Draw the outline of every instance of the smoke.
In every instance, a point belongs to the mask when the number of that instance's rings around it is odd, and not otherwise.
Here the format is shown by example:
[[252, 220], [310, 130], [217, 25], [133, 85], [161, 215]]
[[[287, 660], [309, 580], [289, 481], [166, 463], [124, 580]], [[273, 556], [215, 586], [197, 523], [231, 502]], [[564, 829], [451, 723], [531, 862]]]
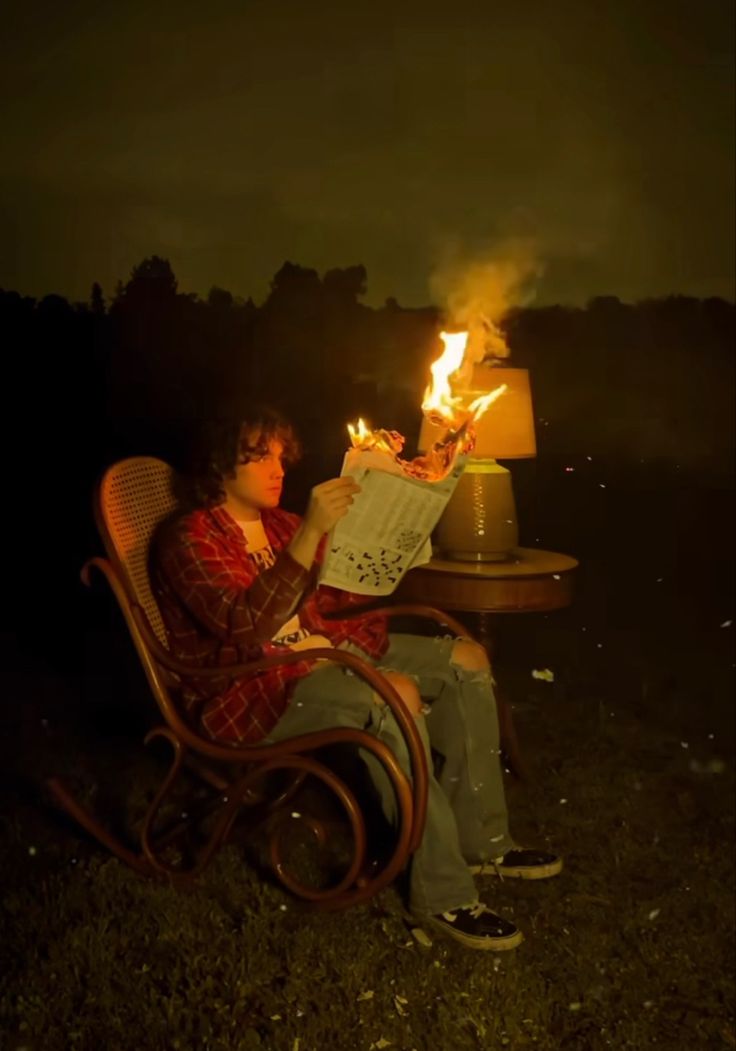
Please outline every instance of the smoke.
[[445, 248], [441, 259], [430, 276], [430, 289], [435, 302], [446, 311], [448, 327], [468, 330], [469, 334], [465, 360], [467, 365], [507, 358], [510, 353], [498, 324], [510, 307], [526, 305], [534, 298], [536, 282], [543, 272], [538, 247], [531, 239], [507, 239], [487, 252], [468, 254], [455, 245]]

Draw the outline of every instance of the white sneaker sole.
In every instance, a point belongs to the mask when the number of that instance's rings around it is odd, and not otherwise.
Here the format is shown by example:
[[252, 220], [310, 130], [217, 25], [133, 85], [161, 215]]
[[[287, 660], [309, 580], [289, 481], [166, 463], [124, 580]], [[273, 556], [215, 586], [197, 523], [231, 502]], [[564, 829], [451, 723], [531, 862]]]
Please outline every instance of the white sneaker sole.
[[514, 949], [524, 941], [523, 933], [517, 929], [515, 933], [502, 938], [488, 938], [473, 936], [454, 928], [449, 924], [438, 921], [431, 917], [427, 917], [422, 922], [434, 932], [438, 932], [455, 941], [467, 948], [483, 951], [508, 951]]
[[516, 878], [530, 880], [546, 879], [558, 875], [563, 869], [563, 859], [559, 859], [546, 865], [529, 867], [530, 866], [502, 866], [496, 867], [493, 862], [473, 865], [468, 866], [471, 873], [475, 876], [491, 875], [501, 878]]

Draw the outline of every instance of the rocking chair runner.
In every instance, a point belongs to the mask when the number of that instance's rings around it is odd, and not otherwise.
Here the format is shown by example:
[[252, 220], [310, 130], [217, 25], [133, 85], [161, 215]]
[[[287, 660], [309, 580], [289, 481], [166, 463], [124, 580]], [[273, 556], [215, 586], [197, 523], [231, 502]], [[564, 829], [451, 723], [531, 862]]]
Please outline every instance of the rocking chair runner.
[[[194, 667], [176, 659], [168, 650], [165, 628], [149, 582], [148, 551], [156, 526], [176, 508], [173, 471], [166, 463], [146, 456], [119, 461], [105, 472], [94, 496], [95, 519], [108, 557], [88, 560], [81, 574], [87, 585], [95, 568], [104, 574], [120, 606], [164, 722], [147, 733], [145, 744], [162, 737], [170, 743], [174, 754], [171, 766], [143, 819], [140, 851], [133, 851], [112, 834], [84, 807], [58, 777], [47, 782], [55, 801], [107, 848], [141, 874], [185, 881], [199, 874], [218, 848], [226, 841], [238, 816], [268, 821], [270, 862], [277, 877], [285, 887], [317, 908], [335, 910], [368, 900], [397, 877], [422, 838], [427, 802], [427, 767], [425, 753], [413, 719], [389, 682], [367, 662], [352, 654], [334, 649], [314, 649], [309, 654], [348, 666], [380, 695], [393, 713], [403, 733], [411, 763], [411, 784], [387, 745], [365, 732], [345, 727], [306, 734], [272, 745], [231, 746], [204, 737], [182, 717], [173, 695], [182, 678], [196, 674], [198, 679], [226, 674], [232, 679], [256, 674], [264, 669], [305, 659], [301, 651], [225, 668]], [[345, 872], [335, 885], [326, 888], [305, 885], [288, 867], [284, 855], [284, 835], [296, 818], [289, 804], [309, 774], [324, 784], [335, 796], [350, 824], [354, 852]], [[367, 862], [365, 821], [356, 797], [347, 784], [314, 753], [337, 744], [358, 745], [372, 753], [382, 765], [396, 794], [398, 816], [395, 847], [381, 868]], [[215, 819], [207, 840], [188, 868], [170, 859], [168, 850], [186, 837], [194, 815], [160, 829], [160, 812], [185, 767], [215, 791], [206, 806]], [[399, 605], [370, 611], [375, 615], [415, 615], [429, 617], [458, 635], [468, 635], [463, 626], [448, 615], [425, 606]], [[324, 846], [328, 836], [326, 824], [315, 817], [301, 813], [297, 816]], [[284, 771], [286, 780], [275, 797], [269, 799], [263, 789], [271, 771]]]

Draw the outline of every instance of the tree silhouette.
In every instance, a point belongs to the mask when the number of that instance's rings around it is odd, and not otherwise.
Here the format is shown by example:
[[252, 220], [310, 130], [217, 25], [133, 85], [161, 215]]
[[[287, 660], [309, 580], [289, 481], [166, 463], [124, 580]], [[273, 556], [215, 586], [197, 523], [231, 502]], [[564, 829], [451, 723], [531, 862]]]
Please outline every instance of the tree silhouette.
[[338, 304], [349, 307], [355, 306], [360, 298], [365, 295], [367, 287], [367, 275], [366, 268], [362, 265], [357, 265], [346, 268], [329, 270], [325, 274], [323, 280], [323, 286], [327, 297], [331, 304]]
[[228, 291], [213, 285], [208, 294], [207, 301], [208, 306], [214, 310], [220, 312], [224, 312], [230, 310], [234, 304], [234, 299], [232, 294]]
[[98, 282], [94, 282], [91, 289], [90, 298], [90, 309], [94, 315], [99, 316], [106, 314], [106, 306], [102, 288]]
[[173, 299], [177, 293], [178, 284], [169, 261], [155, 255], [145, 259], [132, 270], [129, 280], [122, 288], [116, 298], [116, 302], [136, 303], [141, 305], [154, 304], [163, 304]]

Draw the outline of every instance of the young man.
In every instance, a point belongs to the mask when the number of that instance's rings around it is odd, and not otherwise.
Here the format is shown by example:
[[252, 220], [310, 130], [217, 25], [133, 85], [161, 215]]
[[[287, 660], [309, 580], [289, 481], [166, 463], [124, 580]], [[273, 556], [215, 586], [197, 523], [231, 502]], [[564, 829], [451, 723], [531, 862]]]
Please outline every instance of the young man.
[[[421, 846], [412, 857], [409, 878], [409, 908], [419, 918], [473, 949], [513, 949], [523, 938], [517, 927], [479, 902], [473, 876], [486, 873], [507, 877], [544, 878], [558, 874], [563, 864], [554, 853], [518, 848], [509, 835], [500, 760], [498, 723], [489, 664], [484, 649], [468, 640], [388, 634], [384, 618], [325, 619], [325, 614], [366, 600], [332, 588], [314, 587], [322, 539], [348, 510], [359, 488], [350, 477], [332, 479], [314, 487], [303, 519], [279, 509], [285, 467], [299, 455], [292, 427], [271, 410], [253, 410], [235, 423], [213, 426], [194, 472], [195, 510], [183, 515], [158, 541], [154, 559], [154, 582], [174, 655], [209, 666], [223, 666], [295, 649], [304, 650], [306, 660], [231, 684], [191, 682], [184, 689], [184, 704], [206, 733], [219, 741], [274, 742], [327, 727], [344, 726], [368, 730], [389, 746], [406, 772], [410, 769], [403, 738], [391, 712], [365, 682], [335, 663], [308, 661], [309, 648], [331, 646], [352, 650], [379, 668], [414, 715], [429, 758], [431, 748], [442, 757], [439, 775], [430, 774], [426, 824]], [[384, 778], [374, 777], [387, 817], [392, 818], [393, 795]]]

